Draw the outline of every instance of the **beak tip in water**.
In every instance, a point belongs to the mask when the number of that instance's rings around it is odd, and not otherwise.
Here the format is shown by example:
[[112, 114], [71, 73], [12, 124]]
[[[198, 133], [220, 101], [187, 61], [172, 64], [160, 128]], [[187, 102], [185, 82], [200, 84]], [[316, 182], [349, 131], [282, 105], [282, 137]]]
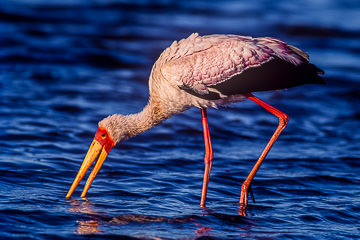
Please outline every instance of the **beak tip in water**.
[[68, 193], [66, 196], [66, 199], [70, 199], [72, 194]]

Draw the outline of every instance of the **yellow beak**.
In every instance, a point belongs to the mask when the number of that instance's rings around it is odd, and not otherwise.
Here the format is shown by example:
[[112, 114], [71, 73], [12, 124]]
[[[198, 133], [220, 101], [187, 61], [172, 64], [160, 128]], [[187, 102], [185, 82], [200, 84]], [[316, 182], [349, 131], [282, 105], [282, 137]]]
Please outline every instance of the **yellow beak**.
[[[82, 199], [85, 196], [91, 185], [94, 179], [99, 171], [107, 156], [113, 145], [113, 140], [109, 139], [111, 141], [103, 141], [99, 138], [100, 134], [99, 131], [103, 132], [105, 130], [103, 129], [98, 130], [94, 139], [90, 146], [88, 151], [75, 179], [72, 184], [70, 189], [65, 198], [70, 198], [72, 194], [94, 161], [97, 160], [93, 169], [90, 174], [86, 183], [83, 191], [81, 195]], [[112, 143], [110, 147], [108, 143]]]

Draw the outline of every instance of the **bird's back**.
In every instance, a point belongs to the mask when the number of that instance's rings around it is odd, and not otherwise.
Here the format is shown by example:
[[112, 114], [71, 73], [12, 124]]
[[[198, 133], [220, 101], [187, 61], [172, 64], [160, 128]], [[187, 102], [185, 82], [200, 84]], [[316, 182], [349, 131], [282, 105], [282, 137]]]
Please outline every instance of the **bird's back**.
[[163, 77], [172, 84], [176, 84], [180, 88], [198, 97], [209, 100], [214, 100], [227, 97], [231, 95], [242, 94], [259, 91], [263, 91], [287, 88], [308, 83], [322, 83], [324, 82], [318, 74], [323, 72], [311, 63], [310, 65], [308, 55], [300, 49], [273, 38], [256, 38], [233, 35], [218, 35], [200, 36], [197, 34], [193, 34], [186, 39], [174, 43], [162, 53], [157, 63]]

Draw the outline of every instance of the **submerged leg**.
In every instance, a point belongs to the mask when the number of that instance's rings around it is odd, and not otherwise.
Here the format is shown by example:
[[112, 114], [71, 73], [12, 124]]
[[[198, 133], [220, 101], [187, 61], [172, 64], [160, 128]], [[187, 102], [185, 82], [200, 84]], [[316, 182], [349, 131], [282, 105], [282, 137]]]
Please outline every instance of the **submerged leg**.
[[245, 95], [247, 98], [253, 101], [273, 114], [279, 118], [279, 122], [278, 126], [276, 130], [257, 161], [254, 166], [250, 173], [244, 182], [241, 189], [241, 194], [239, 203], [244, 206], [246, 206], [248, 202], [248, 193], [251, 182], [255, 176], [263, 161], [273, 145], [287, 124], [289, 119], [288, 115], [287, 115], [279, 110], [264, 102], [258, 98], [253, 95], [249, 93]]
[[205, 166], [202, 191], [200, 206], [205, 207], [206, 198], [209, 180], [211, 169], [213, 158], [213, 152], [211, 144], [210, 134], [208, 124], [206, 107], [201, 109], [202, 117], [203, 131], [204, 135], [205, 149], [205, 155], [204, 160]]

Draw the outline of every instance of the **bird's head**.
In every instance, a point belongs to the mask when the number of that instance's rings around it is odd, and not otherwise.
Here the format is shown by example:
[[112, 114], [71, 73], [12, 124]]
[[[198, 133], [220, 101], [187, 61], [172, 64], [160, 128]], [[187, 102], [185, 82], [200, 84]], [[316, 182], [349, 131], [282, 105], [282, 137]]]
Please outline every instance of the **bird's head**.
[[83, 191], [80, 197], [84, 197], [106, 158], [113, 146], [122, 141], [129, 138], [129, 131], [126, 122], [126, 118], [121, 115], [117, 114], [108, 117], [99, 122], [99, 125], [94, 138], [91, 144], [83, 162], [73, 183], [66, 197], [66, 198], [70, 198], [75, 189], [78, 185], [94, 161], [97, 159], [93, 169], [90, 174], [87, 181]]

